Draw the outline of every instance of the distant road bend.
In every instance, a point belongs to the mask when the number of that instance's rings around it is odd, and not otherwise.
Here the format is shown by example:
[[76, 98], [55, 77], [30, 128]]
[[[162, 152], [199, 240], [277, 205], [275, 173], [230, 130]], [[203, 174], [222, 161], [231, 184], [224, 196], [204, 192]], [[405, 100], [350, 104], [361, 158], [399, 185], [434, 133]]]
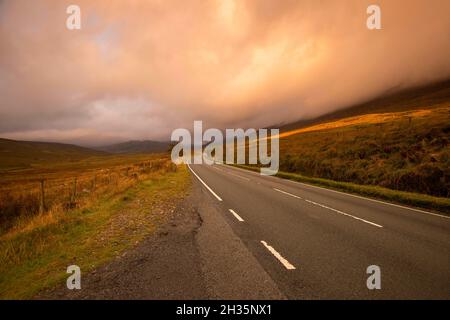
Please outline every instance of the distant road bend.
[[[236, 234], [273, 280], [286, 297], [295, 299], [450, 299], [450, 221], [449, 217], [321, 188], [274, 177], [261, 176], [257, 173], [223, 165], [189, 165], [195, 179], [202, 187], [204, 196], [212, 197], [213, 203]], [[366, 284], [368, 276], [367, 269], [371, 264], [381, 268], [381, 290], [369, 290]]]

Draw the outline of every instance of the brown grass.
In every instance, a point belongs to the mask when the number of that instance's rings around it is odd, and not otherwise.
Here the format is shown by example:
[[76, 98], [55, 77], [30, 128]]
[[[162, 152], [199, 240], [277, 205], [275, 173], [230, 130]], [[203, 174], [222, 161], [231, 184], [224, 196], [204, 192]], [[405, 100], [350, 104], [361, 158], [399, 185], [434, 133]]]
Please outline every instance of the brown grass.
[[[82, 209], [88, 207], [97, 201], [99, 197], [118, 194], [140, 181], [145, 179], [151, 174], [161, 169], [173, 168], [167, 157], [148, 157], [144, 160], [140, 158], [129, 157], [126, 164], [109, 163], [107, 157], [100, 167], [95, 167], [84, 170], [77, 170], [77, 163], [73, 163], [70, 170], [62, 171], [57, 169], [53, 171], [48, 169], [44, 173], [40, 168], [33, 173], [28, 171], [22, 174], [15, 172], [3, 176], [1, 180], [2, 184], [0, 188], [0, 234], [13, 233], [24, 228], [32, 228], [32, 224], [39, 224], [45, 221], [51, 221], [53, 216], [58, 213], [65, 213], [75, 209]], [[44, 207], [41, 211], [41, 180], [44, 180]]]
[[[1, 178], [8, 179], [9, 197], [18, 203], [10, 204], [13, 208], [21, 207], [14, 219], [0, 235], [0, 298], [30, 298], [44, 289], [52, 287], [66, 278], [65, 268], [69, 265], [76, 264], [82, 268], [83, 272], [87, 272], [119, 255], [121, 251], [131, 246], [153, 231], [168, 215], [187, 190], [189, 175], [185, 167], [176, 167], [166, 155], [152, 156], [123, 156], [118, 163], [116, 157], [102, 160], [101, 166], [97, 163], [84, 170], [80, 170], [80, 165], [76, 163], [69, 165], [66, 171], [56, 170], [57, 174], [49, 168], [46, 177], [47, 185], [48, 203], [44, 212], [40, 213], [35, 205], [39, 192], [21, 187], [22, 183], [37, 188], [35, 178], [13, 174], [17, 181], [15, 185], [11, 176]], [[75, 177], [84, 191], [73, 197], [73, 182]], [[32, 211], [28, 212], [23, 210], [23, 198], [33, 204]], [[91, 181], [96, 177], [95, 189]], [[41, 168], [38, 176], [43, 176]], [[3, 203], [3, 208], [7, 207], [8, 203]]]

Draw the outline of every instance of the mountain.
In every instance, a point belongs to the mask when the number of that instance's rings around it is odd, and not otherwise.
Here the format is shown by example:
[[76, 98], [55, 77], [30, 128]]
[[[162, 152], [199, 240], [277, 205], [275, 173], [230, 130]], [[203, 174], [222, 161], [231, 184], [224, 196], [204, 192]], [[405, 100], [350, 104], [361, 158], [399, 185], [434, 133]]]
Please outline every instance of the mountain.
[[0, 169], [16, 169], [28, 168], [35, 164], [41, 164], [49, 162], [75, 161], [84, 159], [89, 157], [106, 155], [105, 152], [69, 144], [41, 142], [19, 141], [0, 138]]
[[414, 192], [443, 197], [450, 197], [450, 80], [427, 87], [418, 88], [384, 96], [369, 102], [307, 121], [299, 121], [283, 127], [280, 136], [280, 171], [295, 173], [309, 177], [322, 178], [359, 184], [380, 186], [396, 190]]
[[161, 142], [155, 141], [145, 140], [143, 141], [131, 141], [95, 148], [98, 150], [107, 152], [112, 153], [158, 153], [165, 152], [169, 150], [169, 142]]
[[279, 126], [282, 132], [298, 129], [313, 125], [345, 118], [366, 114], [389, 112], [398, 112], [417, 109], [429, 108], [449, 101], [450, 93], [450, 79], [424, 86], [402, 90], [392, 93], [388, 92], [367, 102], [347, 107], [331, 113], [326, 114], [322, 116], [310, 119], [302, 120]]

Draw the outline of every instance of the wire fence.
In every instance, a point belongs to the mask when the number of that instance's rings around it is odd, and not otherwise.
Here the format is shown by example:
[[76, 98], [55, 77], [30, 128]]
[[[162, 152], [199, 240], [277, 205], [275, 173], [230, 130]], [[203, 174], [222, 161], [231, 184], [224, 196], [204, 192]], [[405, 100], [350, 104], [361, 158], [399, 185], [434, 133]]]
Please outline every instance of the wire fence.
[[0, 231], [5, 231], [12, 227], [17, 219], [45, 213], [55, 207], [67, 211], [78, 208], [102, 195], [118, 193], [134, 185], [139, 181], [159, 172], [174, 172], [178, 168], [168, 159], [156, 159], [131, 165], [122, 165], [106, 168], [93, 169], [76, 173], [61, 173], [62, 177], [58, 177], [54, 175], [45, 175], [41, 177], [28, 179], [24, 178], [14, 181], [9, 181], [0, 187]]

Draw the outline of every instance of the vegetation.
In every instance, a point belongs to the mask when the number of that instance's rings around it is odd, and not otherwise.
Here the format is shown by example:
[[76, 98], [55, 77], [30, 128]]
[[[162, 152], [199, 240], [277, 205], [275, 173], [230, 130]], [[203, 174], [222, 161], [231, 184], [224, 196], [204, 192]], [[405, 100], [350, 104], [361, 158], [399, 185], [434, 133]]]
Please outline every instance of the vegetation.
[[423, 88], [384, 97], [362, 105], [340, 111], [315, 119], [302, 121], [283, 127], [280, 136], [280, 176], [286, 178], [402, 203], [450, 213], [450, 82], [448, 81], [427, 88]]
[[184, 196], [190, 180], [186, 168], [175, 166], [166, 155], [131, 155], [129, 156], [111, 156], [89, 157], [79, 161], [72, 161], [59, 163], [33, 164], [29, 169], [4, 171], [1, 176], [0, 203], [0, 298], [29, 298], [46, 288], [50, 288], [67, 277], [66, 268], [72, 264], [79, 265], [84, 273], [120, 254], [120, 252], [153, 231], [165, 220], [180, 198]]
[[438, 197], [450, 197], [450, 105], [432, 109], [364, 115], [339, 120], [298, 130], [292, 133], [283, 133], [280, 142], [280, 170], [310, 177], [327, 179], [363, 185], [379, 186], [395, 190], [427, 194]]

